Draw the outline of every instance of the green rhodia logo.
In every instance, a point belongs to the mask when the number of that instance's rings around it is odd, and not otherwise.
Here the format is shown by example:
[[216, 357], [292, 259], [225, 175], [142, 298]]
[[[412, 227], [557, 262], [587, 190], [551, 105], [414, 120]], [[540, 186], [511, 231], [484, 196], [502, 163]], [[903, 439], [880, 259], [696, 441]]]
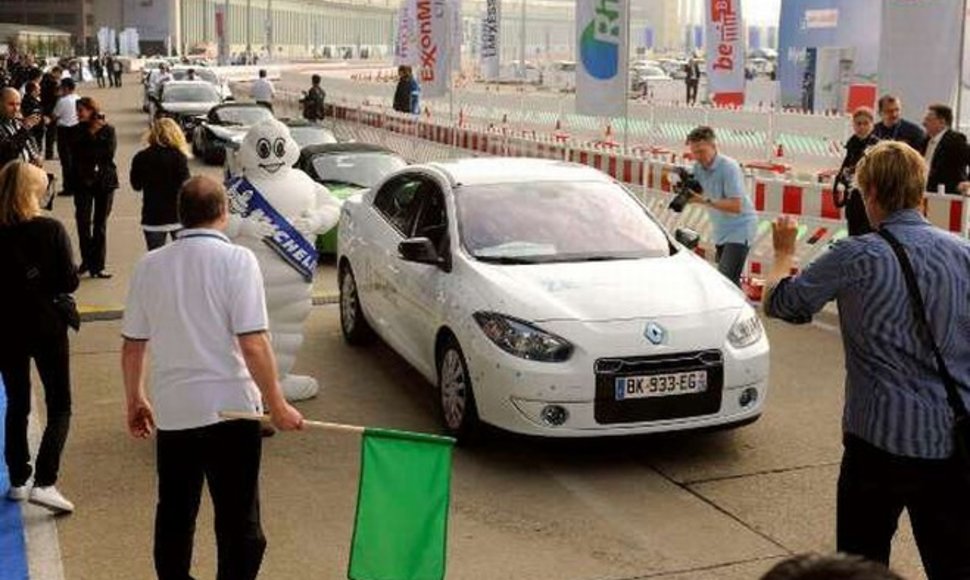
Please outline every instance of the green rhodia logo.
[[618, 73], [620, 57], [621, 29], [621, 21], [620, 0], [597, 0], [595, 5], [594, 16], [584, 31], [580, 40], [580, 55], [583, 64], [588, 73], [596, 79], [607, 80], [614, 78]]

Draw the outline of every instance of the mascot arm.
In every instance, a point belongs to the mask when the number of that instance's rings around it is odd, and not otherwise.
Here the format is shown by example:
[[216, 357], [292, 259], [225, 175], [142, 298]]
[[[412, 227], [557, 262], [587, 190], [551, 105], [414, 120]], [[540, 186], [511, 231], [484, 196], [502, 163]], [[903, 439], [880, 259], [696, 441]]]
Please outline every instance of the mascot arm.
[[228, 220], [226, 231], [226, 235], [231, 239], [235, 239], [241, 237], [248, 237], [258, 239], [271, 236], [275, 233], [275, 228], [265, 218], [261, 220], [258, 216], [242, 217], [236, 214], [230, 214]]
[[316, 184], [315, 194], [316, 200], [315, 208], [307, 212], [294, 222], [294, 226], [307, 237], [325, 233], [336, 226], [340, 219], [341, 203], [324, 187]]

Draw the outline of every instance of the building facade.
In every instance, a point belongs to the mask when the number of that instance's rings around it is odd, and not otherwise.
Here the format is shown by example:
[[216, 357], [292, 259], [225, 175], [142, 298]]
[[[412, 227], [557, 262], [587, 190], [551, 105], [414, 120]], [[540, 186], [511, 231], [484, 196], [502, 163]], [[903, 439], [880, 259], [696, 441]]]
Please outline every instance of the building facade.
[[0, 0], [0, 22], [47, 27], [65, 31], [72, 35], [72, 41], [77, 52], [85, 52], [96, 44], [95, 36], [97, 31], [94, 11], [94, 0]]

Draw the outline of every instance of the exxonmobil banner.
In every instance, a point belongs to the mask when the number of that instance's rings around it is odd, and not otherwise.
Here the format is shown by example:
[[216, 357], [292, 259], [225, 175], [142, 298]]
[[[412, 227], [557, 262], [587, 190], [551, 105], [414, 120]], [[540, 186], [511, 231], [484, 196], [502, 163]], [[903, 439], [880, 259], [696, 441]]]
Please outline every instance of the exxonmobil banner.
[[705, 0], [706, 8], [706, 70], [708, 78], [708, 90], [714, 103], [724, 106], [740, 106], [744, 105], [745, 83], [745, 60], [744, 29], [741, 10], [741, 0]]
[[576, 112], [585, 115], [619, 117], [626, 113], [628, 89], [628, 0], [576, 0], [577, 43], [579, 55], [576, 73]]
[[449, 47], [451, 43], [451, 21], [450, 0], [416, 0], [416, 14], [418, 57], [416, 77], [420, 85], [423, 98], [441, 97], [447, 94], [450, 86], [451, 70], [451, 61]]
[[485, 13], [482, 24], [481, 54], [482, 74], [486, 80], [497, 80], [500, 74], [500, 48], [501, 4], [500, 0], [486, 0]]

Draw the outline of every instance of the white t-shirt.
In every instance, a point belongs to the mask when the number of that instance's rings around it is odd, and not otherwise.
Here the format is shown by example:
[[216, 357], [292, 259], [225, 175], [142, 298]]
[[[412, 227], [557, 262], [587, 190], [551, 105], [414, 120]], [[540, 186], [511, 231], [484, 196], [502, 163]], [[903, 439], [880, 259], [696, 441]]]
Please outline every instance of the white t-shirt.
[[77, 125], [79, 121], [77, 115], [76, 104], [80, 97], [75, 93], [73, 93], [59, 98], [53, 110], [53, 115], [57, 120], [57, 126], [62, 127], [72, 127]]
[[232, 244], [224, 234], [215, 230], [193, 229], [184, 231], [175, 242], [145, 255], [138, 263], [131, 281], [124, 316], [122, 335], [131, 340], [147, 340], [151, 356], [151, 392], [157, 425], [160, 430], [184, 430], [218, 423], [220, 411], [262, 412], [261, 395], [249, 373], [237, 341], [239, 335], [267, 330], [269, 326], [262, 277], [256, 257], [249, 249]]
[[258, 78], [253, 84], [251, 88], [251, 97], [256, 101], [260, 101], [271, 102], [275, 94], [275, 90], [272, 82], [265, 78]]

